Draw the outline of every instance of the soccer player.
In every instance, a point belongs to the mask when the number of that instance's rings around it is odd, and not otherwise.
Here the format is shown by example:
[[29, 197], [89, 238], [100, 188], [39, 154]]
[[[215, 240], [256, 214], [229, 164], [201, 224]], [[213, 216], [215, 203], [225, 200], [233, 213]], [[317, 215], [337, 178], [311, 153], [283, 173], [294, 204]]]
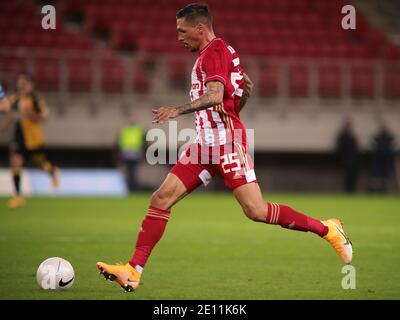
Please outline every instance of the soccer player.
[[251, 93], [252, 82], [244, 72], [237, 52], [214, 34], [211, 15], [206, 4], [190, 4], [179, 11], [176, 16], [178, 39], [188, 50], [199, 53], [192, 72], [191, 102], [178, 106], [165, 106], [153, 110], [154, 115], [153, 123], [162, 123], [188, 113], [196, 113], [197, 140], [185, 151], [157, 191], [153, 193], [147, 213], [143, 219], [133, 256], [127, 264], [110, 265], [102, 262], [97, 262], [96, 267], [105, 278], [117, 282], [129, 293], [138, 287], [143, 269], [154, 247], [162, 237], [173, 206], [202, 184], [206, 185], [215, 175], [220, 175], [241, 206], [245, 215], [253, 221], [278, 225], [282, 227], [305, 232], [309, 231], [327, 240], [337, 252], [344, 263], [352, 263], [352, 245], [344, 232], [341, 222], [337, 219], [320, 221], [297, 211], [285, 205], [264, 200], [258, 184], [251, 160], [248, 154], [244, 126], [239, 117], [239, 112], [245, 104]]
[[13, 138], [10, 144], [10, 164], [12, 173], [15, 195], [9, 200], [9, 208], [17, 208], [23, 206], [25, 201], [21, 194], [21, 174], [25, 158], [28, 159], [34, 164], [51, 175], [53, 187], [57, 188], [59, 184], [59, 169], [47, 160], [44, 150], [44, 139], [41, 124], [48, 119], [49, 113], [45, 100], [43, 98], [39, 98], [34, 90], [34, 84], [32, 78], [28, 75], [22, 74], [17, 77], [17, 93], [9, 98], [10, 106], [8, 112], [9, 115], [7, 125], [15, 124]]

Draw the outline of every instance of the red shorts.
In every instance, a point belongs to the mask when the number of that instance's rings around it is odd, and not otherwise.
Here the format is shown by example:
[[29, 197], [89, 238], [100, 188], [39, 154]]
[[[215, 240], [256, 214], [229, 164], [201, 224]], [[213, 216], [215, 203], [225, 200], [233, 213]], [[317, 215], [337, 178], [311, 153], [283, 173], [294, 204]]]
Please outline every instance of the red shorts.
[[232, 190], [245, 184], [256, 182], [256, 178], [255, 174], [253, 161], [247, 152], [245, 146], [234, 142], [222, 146], [210, 147], [206, 147], [196, 143], [191, 144], [181, 155], [178, 162], [170, 171], [182, 181], [189, 193], [202, 184], [207, 185], [216, 174], [220, 175], [224, 180], [225, 186]]

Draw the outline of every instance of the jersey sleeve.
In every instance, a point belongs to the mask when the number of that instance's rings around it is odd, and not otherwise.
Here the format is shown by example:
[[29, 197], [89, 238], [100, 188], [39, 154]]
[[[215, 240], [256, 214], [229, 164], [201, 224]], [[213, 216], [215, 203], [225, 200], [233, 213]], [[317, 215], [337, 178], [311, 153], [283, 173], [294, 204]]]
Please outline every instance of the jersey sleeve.
[[202, 63], [203, 70], [205, 71], [206, 77], [204, 83], [206, 84], [211, 81], [218, 81], [226, 85], [227, 81], [229, 64], [228, 55], [222, 44], [216, 44], [209, 48], [205, 54]]
[[4, 99], [5, 97], [5, 93], [0, 83], [0, 99]]

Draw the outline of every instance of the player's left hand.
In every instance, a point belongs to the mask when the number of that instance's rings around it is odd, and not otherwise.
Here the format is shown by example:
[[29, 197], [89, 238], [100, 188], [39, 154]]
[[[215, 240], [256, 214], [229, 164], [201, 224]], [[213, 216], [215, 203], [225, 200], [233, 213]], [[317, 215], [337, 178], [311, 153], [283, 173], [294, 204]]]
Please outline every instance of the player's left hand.
[[158, 123], [162, 124], [168, 120], [171, 119], [175, 118], [179, 116], [179, 114], [176, 108], [174, 107], [161, 107], [157, 109], [152, 109], [152, 111], [154, 115], [152, 122], [153, 123]]

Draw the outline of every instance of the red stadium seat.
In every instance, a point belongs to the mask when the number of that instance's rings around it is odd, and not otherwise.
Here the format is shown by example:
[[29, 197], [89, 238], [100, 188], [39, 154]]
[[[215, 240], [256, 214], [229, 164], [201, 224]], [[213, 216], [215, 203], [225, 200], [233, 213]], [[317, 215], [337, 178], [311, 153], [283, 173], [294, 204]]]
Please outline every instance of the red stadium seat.
[[18, 31], [10, 30], [3, 33], [3, 37], [2, 46], [7, 47], [15, 47], [20, 46], [20, 42], [21, 44], [19, 37], [18, 38], [19, 33]]
[[359, 67], [358, 66], [351, 69], [351, 89], [350, 87], [352, 97], [357, 99], [366, 98], [373, 98], [374, 94], [374, 71], [372, 67], [363, 67], [365, 66]]
[[0, 55], [0, 71], [1, 73], [12, 74], [16, 75], [21, 73], [25, 73], [28, 71], [27, 66], [27, 60], [23, 58], [17, 57], [13, 55]]
[[86, 15], [86, 27], [88, 31], [95, 32], [100, 32], [104, 31], [111, 22], [115, 20], [115, 15], [113, 11], [108, 7], [104, 7], [96, 5], [88, 6], [85, 13]]
[[311, 57], [311, 58], [319, 56], [319, 53], [318, 48], [319, 48], [318, 44], [317, 44], [313, 42], [303, 42], [302, 45], [299, 46], [298, 56], [301, 57]]
[[59, 39], [62, 35], [62, 33], [56, 33], [50, 32], [52, 33], [41, 33], [39, 36], [38, 34], [36, 46], [42, 48], [57, 48], [59, 47], [58, 42]]
[[67, 65], [68, 65], [67, 71], [68, 79], [68, 86], [69, 90], [77, 92], [88, 91], [92, 91], [93, 87], [93, 81], [92, 77], [93, 75], [93, 71], [92, 62], [90, 58], [73, 57], [68, 59]]
[[143, 66], [140, 64], [138, 64], [134, 66], [133, 71], [133, 89], [136, 93], [145, 94], [149, 92], [150, 90], [150, 81], [145, 71]]
[[275, 65], [271, 64], [267, 65], [269, 66], [261, 67], [260, 74], [260, 76], [258, 80], [258, 88], [259, 92], [262, 97], [275, 97], [278, 95], [279, 85], [279, 68]]
[[63, 14], [66, 15], [72, 15], [81, 13], [84, 10], [85, 2], [87, 3], [89, 1], [75, 0], [58, 0], [59, 7]]
[[35, 85], [38, 90], [49, 91], [56, 91], [60, 89], [60, 69], [61, 71], [59, 60], [60, 59], [48, 57], [40, 57], [33, 60], [33, 76], [35, 80]]
[[309, 70], [307, 66], [299, 64], [300, 65], [293, 65], [289, 67], [289, 96], [298, 98], [299, 97], [309, 97]]
[[319, 92], [319, 96], [323, 98], [339, 98], [341, 94], [341, 86], [342, 80], [340, 67], [336, 65], [324, 65], [319, 67], [318, 72], [318, 76], [319, 86], [318, 90]]
[[169, 59], [166, 64], [167, 70], [167, 74], [168, 82], [171, 86], [173, 88], [179, 89], [183, 89], [188, 81], [188, 72], [185, 61], [181, 59], [177, 58], [173, 59]]
[[103, 91], [111, 93], [122, 92], [124, 91], [124, 78], [125, 72], [124, 67], [122, 61], [114, 57], [110, 57], [102, 59], [101, 66], [102, 88]]
[[112, 48], [123, 50], [131, 50], [135, 51], [138, 49], [137, 38], [139, 31], [137, 27], [133, 25], [127, 25], [121, 22], [117, 22], [112, 25], [111, 32], [110, 44]]
[[384, 97], [387, 99], [400, 99], [400, 66], [395, 67], [387, 68], [386, 69], [384, 73]]
[[390, 43], [388, 43], [384, 45], [382, 49], [382, 57], [386, 59], [393, 60], [400, 60], [400, 48]]

